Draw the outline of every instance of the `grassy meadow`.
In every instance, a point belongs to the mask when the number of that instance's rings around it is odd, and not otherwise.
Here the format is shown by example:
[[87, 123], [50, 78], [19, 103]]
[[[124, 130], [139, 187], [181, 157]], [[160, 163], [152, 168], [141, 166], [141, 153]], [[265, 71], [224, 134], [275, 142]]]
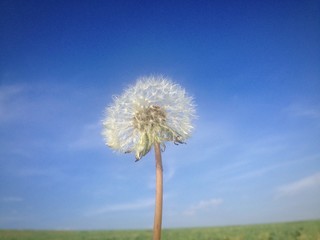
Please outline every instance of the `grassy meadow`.
[[[171, 229], [164, 229], [162, 235], [162, 240], [245, 240], [320, 240], [320, 220], [315, 221], [308, 221], [284, 223], [268, 224], [220, 227], [200, 228]], [[152, 230], [135, 230], [99, 231], [45, 231], [23, 230], [0, 230], [0, 240], [148, 240], [152, 239]]]

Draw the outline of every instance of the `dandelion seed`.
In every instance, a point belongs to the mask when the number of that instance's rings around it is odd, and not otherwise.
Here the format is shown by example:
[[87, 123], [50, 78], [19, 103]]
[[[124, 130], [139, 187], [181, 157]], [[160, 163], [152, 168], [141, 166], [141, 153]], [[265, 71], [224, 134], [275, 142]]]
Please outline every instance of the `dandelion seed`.
[[134, 152], [137, 161], [139, 160], [149, 152], [154, 143], [163, 143], [171, 141], [175, 144], [182, 144], [189, 137], [192, 131], [192, 121], [195, 116], [195, 109], [192, 98], [186, 95], [185, 90], [178, 85], [161, 76], [159, 77], [152, 76], [150, 77], [143, 77], [138, 80], [135, 86], [129, 88], [120, 96], [114, 97], [114, 105], [107, 108], [107, 116], [103, 123], [104, 127], [103, 135], [108, 146], [118, 151], [125, 153]]

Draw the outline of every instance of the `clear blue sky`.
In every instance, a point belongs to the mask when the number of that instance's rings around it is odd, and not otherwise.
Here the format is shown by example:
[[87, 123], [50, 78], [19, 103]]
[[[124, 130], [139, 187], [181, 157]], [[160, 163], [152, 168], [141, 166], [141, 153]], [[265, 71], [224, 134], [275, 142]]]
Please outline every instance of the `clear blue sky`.
[[124, 88], [142, 75], [163, 74], [183, 86], [195, 99], [198, 117], [193, 135], [186, 145], [176, 146], [169, 142], [163, 155], [164, 167], [164, 227], [210, 226], [299, 220], [320, 219], [320, 1], [91, 1], [44, 1], [2, 0], [0, 4], [0, 228], [65, 229], [112, 229], [151, 228], [153, 223], [155, 170], [153, 152], [138, 162], [134, 163], [134, 156], [115, 153], [105, 146], [101, 134], [105, 107], [112, 103], [112, 96], [121, 94]]

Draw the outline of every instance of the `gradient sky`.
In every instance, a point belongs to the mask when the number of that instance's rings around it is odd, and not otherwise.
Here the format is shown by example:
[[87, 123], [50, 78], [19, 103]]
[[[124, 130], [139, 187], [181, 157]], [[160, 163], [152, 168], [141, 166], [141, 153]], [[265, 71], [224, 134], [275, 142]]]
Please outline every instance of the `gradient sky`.
[[132, 1], [47, 1], [1, 0], [0, 5], [0, 228], [35, 229], [114, 229], [151, 228], [153, 224], [155, 182], [154, 151], [135, 164], [133, 155], [118, 154], [105, 146], [101, 134], [105, 107], [112, 103], [112, 96], [121, 94], [124, 88], [134, 83], [138, 77], [153, 74], [163, 74], [182, 86], [196, 100], [198, 117], [194, 123], [196, 129], [186, 145], [176, 146], [169, 142], [163, 155], [164, 167], [164, 194], [163, 227], [211, 226], [316, 219], [320, 217], [320, 1]]

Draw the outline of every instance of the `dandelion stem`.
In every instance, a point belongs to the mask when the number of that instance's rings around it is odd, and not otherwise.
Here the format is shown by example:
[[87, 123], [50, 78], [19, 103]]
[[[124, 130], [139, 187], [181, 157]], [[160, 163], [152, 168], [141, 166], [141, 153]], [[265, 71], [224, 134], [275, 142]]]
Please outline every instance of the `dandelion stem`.
[[162, 220], [163, 190], [163, 173], [162, 162], [160, 144], [156, 141], [154, 145], [155, 150], [156, 170], [156, 188], [155, 209], [154, 221], [153, 236], [153, 240], [160, 240], [161, 238], [161, 230]]

